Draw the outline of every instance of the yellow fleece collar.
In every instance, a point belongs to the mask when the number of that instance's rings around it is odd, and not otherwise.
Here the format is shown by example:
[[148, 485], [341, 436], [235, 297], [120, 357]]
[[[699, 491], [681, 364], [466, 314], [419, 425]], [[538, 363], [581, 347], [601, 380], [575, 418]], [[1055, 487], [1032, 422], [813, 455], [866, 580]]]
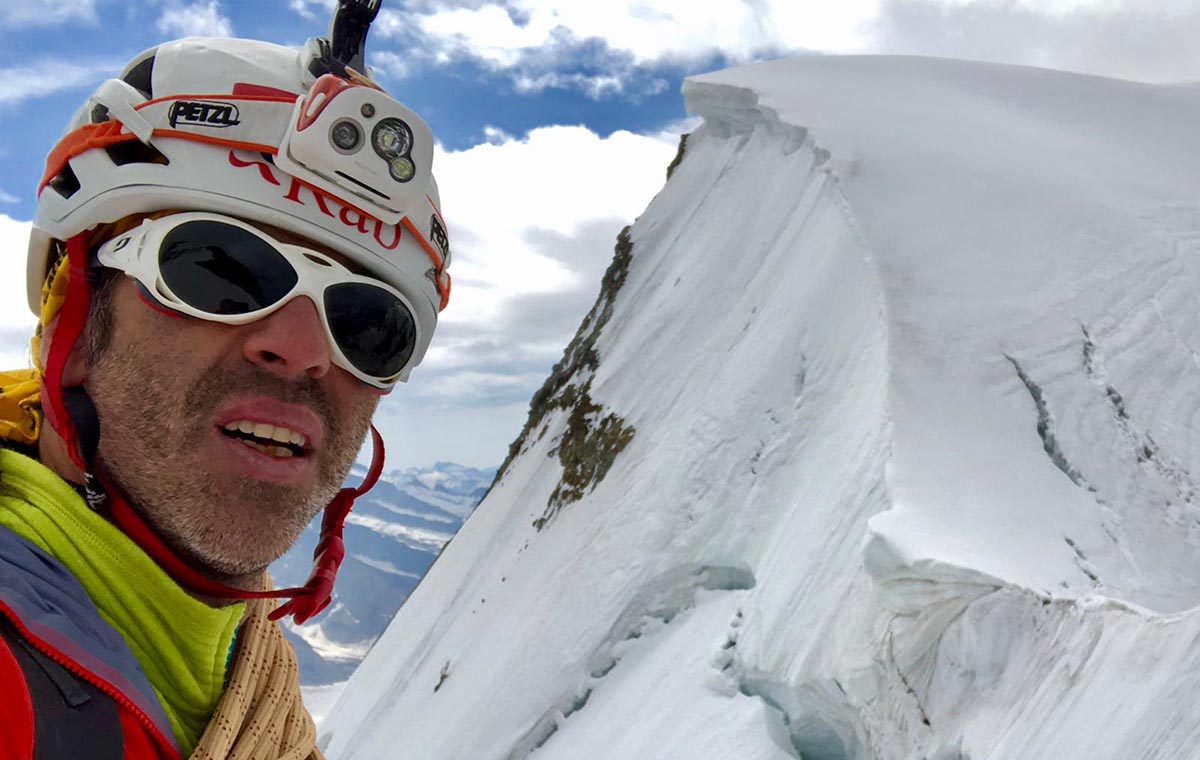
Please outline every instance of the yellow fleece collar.
[[190, 596], [125, 535], [89, 507], [70, 485], [36, 460], [0, 448], [0, 523], [54, 556], [81, 582], [103, 618], [121, 634], [140, 663], [162, 704], [185, 756], [196, 746], [224, 691], [229, 655], [246, 603], [214, 608]]

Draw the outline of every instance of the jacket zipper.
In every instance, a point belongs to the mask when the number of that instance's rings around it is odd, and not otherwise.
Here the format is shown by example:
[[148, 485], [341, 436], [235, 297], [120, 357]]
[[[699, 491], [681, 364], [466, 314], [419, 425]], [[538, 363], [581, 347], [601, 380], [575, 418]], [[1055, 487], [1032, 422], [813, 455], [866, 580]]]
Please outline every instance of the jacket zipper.
[[168, 756], [174, 760], [182, 760], [182, 755], [162, 733], [146, 713], [116, 688], [32, 634], [24, 624], [6, 604], [0, 602], [0, 614], [4, 615], [23, 639], [42, 654], [73, 674], [104, 693], [135, 717], [139, 723], [150, 735], [160, 747], [167, 750]]

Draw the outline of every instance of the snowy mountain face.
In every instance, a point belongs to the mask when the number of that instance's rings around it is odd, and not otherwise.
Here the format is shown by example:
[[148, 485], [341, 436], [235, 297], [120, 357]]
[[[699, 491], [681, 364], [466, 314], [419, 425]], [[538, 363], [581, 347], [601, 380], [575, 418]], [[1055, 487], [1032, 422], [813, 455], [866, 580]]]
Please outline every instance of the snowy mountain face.
[[[430, 468], [415, 468], [386, 474], [368, 494], [357, 501], [344, 529], [347, 554], [339, 573], [332, 603], [327, 610], [303, 626], [285, 626], [285, 634], [295, 647], [300, 660], [301, 683], [308, 687], [346, 681], [449, 540], [454, 536], [493, 480], [494, 472], [439, 462]], [[292, 549], [270, 568], [277, 588], [304, 584], [310, 571], [320, 523], [319, 515]], [[356, 466], [349, 479], [359, 483], [366, 471]]]
[[683, 88], [690, 109], [703, 117], [664, 188], [620, 241], [599, 301], [531, 408], [530, 421], [497, 483], [356, 672], [319, 731], [331, 757], [490, 760], [671, 759], [939, 760], [1197, 758], [1200, 735], [1200, 507], [1197, 422], [1200, 407], [1200, 89], [1153, 86], [1041, 70], [915, 58], [823, 57], [769, 63], [693, 78]]

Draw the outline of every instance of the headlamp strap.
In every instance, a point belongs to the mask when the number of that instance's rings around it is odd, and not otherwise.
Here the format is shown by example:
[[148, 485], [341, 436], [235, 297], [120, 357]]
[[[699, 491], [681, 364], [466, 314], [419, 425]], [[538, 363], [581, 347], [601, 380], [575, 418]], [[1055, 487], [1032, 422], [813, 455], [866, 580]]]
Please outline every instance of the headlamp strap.
[[[228, 94], [186, 94], [169, 96], [142, 103], [133, 108], [141, 131], [148, 125], [152, 138], [176, 138], [261, 153], [276, 154], [291, 121], [297, 96], [288, 94], [270, 95]], [[65, 136], [48, 155], [44, 174], [39, 185], [39, 193], [65, 168], [71, 159], [89, 150], [142, 139], [118, 119], [82, 126]]]

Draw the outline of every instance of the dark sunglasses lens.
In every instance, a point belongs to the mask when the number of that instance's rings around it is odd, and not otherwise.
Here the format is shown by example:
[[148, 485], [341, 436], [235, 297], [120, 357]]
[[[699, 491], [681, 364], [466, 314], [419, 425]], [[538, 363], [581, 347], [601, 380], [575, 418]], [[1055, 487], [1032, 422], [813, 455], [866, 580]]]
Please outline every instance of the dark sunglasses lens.
[[186, 222], [171, 230], [164, 239], [159, 250], [159, 267], [163, 281], [176, 296], [194, 308], [216, 315], [239, 315], [259, 310], [275, 304], [295, 287], [298, 277], [290, 263], [267, 242], [246, 230], [226, 223], [205, 220]]
[[342, 283], [327, 287], [324, 293], [325, 307], [331, 331], [340, 349], [349, 361], [363, 373], [381, 379], [389, 378], [400, 372], [412, 356], [416, 341], [416, 328], [413, 316], [406, 305], [394, 295], [380, 288], [360, 283]]

